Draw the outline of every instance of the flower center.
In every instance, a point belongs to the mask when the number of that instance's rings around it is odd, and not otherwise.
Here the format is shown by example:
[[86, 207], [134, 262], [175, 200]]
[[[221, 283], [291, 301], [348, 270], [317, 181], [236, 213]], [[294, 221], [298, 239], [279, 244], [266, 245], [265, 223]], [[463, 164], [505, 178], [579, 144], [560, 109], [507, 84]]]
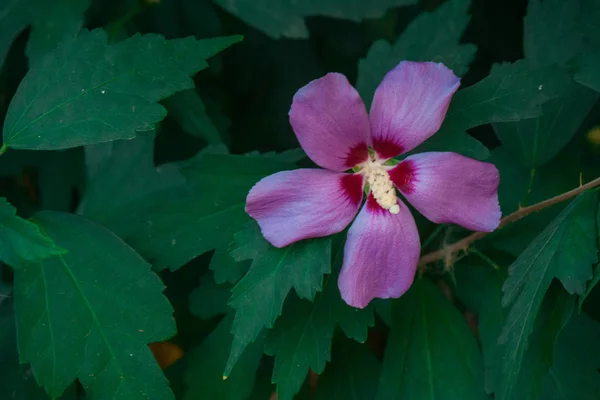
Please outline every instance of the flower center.
[[376, 161], [369, 161], [363, 167], [362, 171], [369, 185], [372, 194], [379, 205], [393, 214], [398, 214], [400, 210], [397, 200], [395, 188], [388, 173], [380, 163]]

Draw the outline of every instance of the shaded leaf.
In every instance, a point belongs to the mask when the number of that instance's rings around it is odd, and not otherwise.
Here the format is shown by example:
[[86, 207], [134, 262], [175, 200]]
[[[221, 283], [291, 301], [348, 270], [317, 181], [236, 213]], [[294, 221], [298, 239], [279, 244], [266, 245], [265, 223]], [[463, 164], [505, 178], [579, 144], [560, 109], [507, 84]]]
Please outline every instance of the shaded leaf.
[[475, 84], [457, 92], [450, 105], [446, 118], [438, 135], [443, 134], [448, 131], [464, 130], [488, 123], [516, 121], [538, 116], [542, 113], [541, 104], [562, 94], [570, 79], [567, 73], [558, 66], [553, 66], [541, 68], [530, 68], [524, 59], [513, 63], [495, 64], [488, 76]]
[[138, 199], [142, 198], [160, 190], [183, 184], [185, 180], [175, 165], [154, 166], [154, 133], [150, 133], [131, 140], [123, 140], [86, 146], [85, 153], [87, 181], [84, 195], [79, 205], [78, 212], [88, 217], [101, 222], [113, 215], [121, 208]]
[[3, 66], [5, 58], [13, 42], [20, 33], [29, 25], [31, 18], [29, 11], [30, 9], [31, 3], [25, 0], [5, 0], [0, 5], [0, 68]]
[[296, 168], [293, 164], [281, 162], [267, 157], [254, 157], [204, 153], [182, 167], [183, 173], [190, 183], [155, 192], [140, 198], [104, 220], [103, 224], [125, 240], [158, 269], [170, 268], [174, 271], [197, 256], [213, 249], [226, 249], [232, 241], [234, 233], [239, 232], [250, 219], [244, 210], [247, 193], [253, 185], [264, 176], [286, 169]]
[[[217, 249], [213, 255], [210, 262], [209, 267], [210, 270], [214, 271], [214, 279], [217, 284], [227, 283], [225, 282], [234, 284], [242, 278], [248, 270], [250, 262], [247, 260], [239, 262], [234, 259], [226, 250]], [[231, 244], [235, 247], [235, 242]]]
[[378, 390], [376, 399], [387, 400], [414, 398], [434, 400], [455, 399], [467, 400], [487, 398], [483, 385], [483, 362], [474, 336], [463, 317], [435, 286], [426, 279], [417, 279], [409, 291], [393, 304], [392, 325], [384, 356]]
[[338, 340], [334, 346], [332, 361], [327, 367], [324, 372], [319, 378], [318, 384], [315, 393], [315, 400], [359, 400], [373, 398], [377, 390], [377, 384], [379, 376], [379, 371], [381, 366], [379, 361], [366, 345], [360, 345], [353, 341], [347, 340]]
[[467, 307], [478, 315], [478, 333], [483, 356], [485, 371], [485, 391], [490, 394], [495, 391], [501, 378], [501, 360], [502, 348], [498, 345], [497, 341], [505, 321], [505, 312], [501, 306], [502, 286], [506, 269], [493, 269], [487, 265], [479, 265], [482, 261], [469, 257], [455, 266], [455, 293]]
[[331, 271], [331, 238], [323, 238], [299, 241], [284, 248], [275, 248], [264, 239], [256, 223], [251, 222], [240, 232], [235, 235], [236, 247], [230, 252], [237, 261], [253, 259], [249, 272], [234, 286], [228, 305], [236, 310], [232, 331], [234, 338], [229, 359], [226, 365], [224, 375], [228, 376], [244, 349], [254, 341], [264, 327], [271, 328], [282, 310], [285, 300], [292, 287], [301, 298], [312, 300], [317, 292], [321, 290], [323, 275]]
[[175, 119], [186, 133], [203, 139], [209, 144], [215, 144], [224, 143], [221, 135], [207, 114], [203, 101], [198, 93], [194, 90], [187, 90], [169, 97], [163, 101], [165, 106], [170, 116]]
[[576, 62], [577, 63], [576, 72], [574, 78], [576, 81], [600, 93], [600, 55], [597, 51], [593, 53], [585, 54], [578, 58]]
[[[17, 349], [17, 335], [15, 321], [15, 317], [12, 311], [12, 304], [8, 305], [4, 305], [0, 311], [0, 370], [3, 372], [0, 375], [0, 398], [7, 399], [47, 400], [48, 396], [43, 388], [39, 387], [35, 380], [29, 365], [25, 365], [19, 364], [19, 359]], [[60, 400], [76, 400], [76, 388], [73, 384], [60, 398]]]
[[262, 335], [252, 344], [248, 347], [237, 363], [236, 367], [225, 380], [222, 374], [233, 338], [229, 332], [232, 322], [232, 317], [227, 317], [221, 321], [217, 327], [203, 342], [200, 346], [192, 351], [188, 356], [189, 364], [185, 378], [188, 388], [184, 400], [208, 399], [231, 400], [243, 400], [248, 398], [253, 390], [256, 373], [262, 357], [262, 351], [263, 339]]
[[524, 167], [535, 168], [541, 166], [555, 157], [573, 137], [600, 95], [590, 90], [577, 84], [571, 84], [569, 94], [550, 100], [542, 105], [543, 115], [537, 118], [508, 123], [495, 124], [494, 129], [501, 142], [515, 155]]
[[79, 32], [82, 28], [84, 23], [84, 13], [90, 5], [91, 0], [57, 0], [50, 2], [38, 0], [33, 3], [34, 10], [30, 7], [32, 18], [32, 28], [26, 50], [31, 65], [34, 65], [50, 52], [57, 48], [58, 44], [66, 40], [73, 39]]
[[69, 253], [38, 263], [30, 263], [15, 272], [15, 309], [18, 327], [20, 361], [31, 363], [34, 376], [53, 398], [59, 396], [74, 379], [79, 379], [91, 399], [110, 398], [146, 399], [150, 398], [173, 399], [173, 394], [147, 346], [148, 343], [164, 340], [175, 334], [175, 325], [172, 315], [173, 309], [161, 292], [164, 288], [158, 277], [150, 271], [150, 266], [128, 246], [106, 229], [80, 217], [58, 212], [42, 212], [35, 215], [35, 220], [44, 232]]
[[227, 284], [220, 284], [216, 283], [211, 274], [205, 274], [200, 280], [199, 286], [191, 292], [189, 301], [190, 307], [190, 312], [195, 316], [202, 319], [208, 319], [225, 314], [231, 310], [227, 305], [227, 301], [231, 294], [231, 285]]
[[504, 296], [501, 303], [506, 307], [511, 306], [500, 340], [505, 346], [503, 369], [503, 381], [498, 394], [498, 399], [509, 399], [514, 395], [525, 352], [528, 346], [528, 338], [532, 331], [535, 319], [545, 294], [553, 278], [559, 278], [569, 293], [583, 293], [586, 283], [592, 276], [591, 266], [597, 261], [595, 213], [597, 204], [597, 192], [587, 193], [579, 196], [553, 220], [551, 224], [528, 246], [509, 269], [509, 276], [503, 287]]
[[178, 91], [193, 88], [193, 82], [190, 76], [207, 67], [206, 59], [240, 40], [239, 36], [200, 40], [189, 38], [168, 41], [158, 35], [136, 35], [120, 43], [109, 45], [105, 31], [82, 32], [77, 38], [64, 42], [50, 55], [45, 57], [28, 72], [11, 103], [4, 124], [4, 143], [13, 148], [44, 150], [60, 149], [135, 137], [137, 131], [154, 130], [154, 124], [164, 118], [165, 110], [156, 102]]
[[48, 237], [42, 233], [37, 225], [16, 215], [16, 209], [4, 198], [0, 198], [0, 260], [14, 268], [19, 268], [23, 263], [30, 262], [36, 262], [40, 260], [61, 254], [63, 254], [67, 251], [59, 247]]
[[[538, 118], [509, 123], [495, 124], [494, 128], [499, 138], [527, 168], [535, 168], [551, 160], [573, 137], [590, 110], [598, 98], [598, 94], [571, 81], [565, 87], [564, 92], [560, 97], [553, 99], [542, 105], [542, 113]], [[529, 1], [524, 26], [525, 61], [533, 68], [540, 68], [556, 65], [563, 65], [587, 46], [578, 18], [581, 11], [580, 1], [546, 0], [542, 2], [538, 0]]]
[[598, 370], [600, 366], [600, 325], [585, 314], [574, 315], [560, 334], [555, 347], [553, 364], [543, 383], [540, 398], [546, 400], [587, 400], [600, 398], [600, 374]]
[[310, 369], [317, 374], [321, 374], [325, 368], [325, 363], [331, 359], [331, 346], [336, 327], [339, 325], [347, 336], [363, 343], [366, 341], [368, 328], [374, 325], [374, 320], [372, 308], [358, 309], [348, 306], [342, 299], [337, 284], [338, 278], [342, 263], [342, 256], [343, 246], [340, 245], [336, 254], [334, 271], [327, 279], [322, 292], [312, 303], [291, 298], [285, 311], [267, 337], [265, 348], [266, 353], [275, 356], [275, 366], [273, 372], [272, 382], [277, 384], [277, 395], [279, 400], [291, 400], [300, 389]]
[[217, 4], [255, 28], [276, 39], [282, 37], [299, 39], [308, 37], [309, 33], [304, 21], [304, 17], [317, 15], [352, 20], [357, 22], [367, 18], [377, 18], [383, 16], [386, 10], [393, 7], [414, 4], [417, 0], [376, 0], [368, 2], [360, 0], [349, 0], [341, 3], [337, 0], [301, 0], [292, 2], [284, 0], [214, 0]]

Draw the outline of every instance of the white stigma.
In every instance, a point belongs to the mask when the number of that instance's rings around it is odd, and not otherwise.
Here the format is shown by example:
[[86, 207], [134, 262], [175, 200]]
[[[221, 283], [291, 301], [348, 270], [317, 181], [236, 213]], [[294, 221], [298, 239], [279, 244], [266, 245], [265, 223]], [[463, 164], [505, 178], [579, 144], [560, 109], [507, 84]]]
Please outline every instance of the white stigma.
[[367, 182], [369, 184], [371, 192], [379, 205], [383, 208], [387, 210], [392, 214], [398, 214], [400, 210], [397, 200], [395, 188], [387, 171], [383, 167], [382, 165], [376, 162], [372, 162], [364, 166], [364, 171]]

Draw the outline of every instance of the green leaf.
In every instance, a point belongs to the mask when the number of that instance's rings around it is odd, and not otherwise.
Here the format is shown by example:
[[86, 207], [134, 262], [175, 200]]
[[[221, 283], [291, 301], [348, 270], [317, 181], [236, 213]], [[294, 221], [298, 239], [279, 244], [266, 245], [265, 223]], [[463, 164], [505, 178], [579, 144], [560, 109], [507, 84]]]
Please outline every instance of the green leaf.
[[326, 16], [341, 19], [347, 19], [358, 22], [364, 19], [380, 18], [389, 8], [414, 4], [417, 0], [376, 0], [369, 2], [361, 0], [347, 0], [342, 3], [338, 0], [301, 0], [292, 2], [284, 0], [214, 0], [219, 6], [243, 20], [251, 26], [276, 39], [283, 37], [298, 39], [309, 37], [309, 33], [304, 21], [304, 17], [313, 16]]
[[[546, 295], [537, 316], [529, 345], [525, 353], [514, 393], [519, 393], [519, 399], [525, 399], [536, 400], [540, 398], [540, 392], [543, 381], [553, 363], [554, 348], [558, 336], [570, 318], [574, 307], [574, 299], [557, 285], [551, 288]], [[504, 354], [509, 351], [504, 345], [504, 351], [497, 360], [502, 363]], [[504, 387], [500, 384], [498, 396], [502, 393]]]
[[598, 99], [598, 94], [573, 82], [570, 86], [569, 94], [553, 99], [542, 105], [543, 115], [537, 118], [508, 123], [495, 124], [494, 129], [498, 137], [504, 146], [512, 152], [524, 167], [531, 168], [536, 168], [546, 163], [555, 157], [574, 136], [591, 109]]
[[597, 51], [595, 52], [583, 55], [577, 58], [576, 62], [576, 72], [574, 76], [574, 79], [581, 84], [586, 86], [600, 93], [600, 55]]
[[582, 307], [583, 303], [597, 284], [600, 282], [600, 269], [597, 264], [595, 268], [593, 277], [591, 281], [589, 283], [586, 290], [579, 298], [578, 307], [579, 305], [579, 307], [580, 312]]
[[305, 379], [309, 369], [318, 374], [322, 373], [325, 368], [325, 363], [331, 359], [331, 347], [335, 329], [339, 325], [348, 337], [363, 343], [366, 341], [368, 328], [374, 325], [374, 318], [372, 308], [358, 309], [348, 306], [342, 299], [337, 284], [338, 278], [342, 263], [343, 243], [339, 247], [336, 255], [333, 272], [327, 279], [322, 292], [312, 304], [292, 297], [286, 306], [286, 310], [269, 333], [265, 346], [265, 353], [275, 356], [275, 366], [273, 372], [272, 382], [277, 384], [277, 395], [279, 400], [291, 400], [300, 389]]
[[6, 0], [0, 7], [0, 69], [2, 65], [12, 43], [16, 38], [27, 26], [32, 25], [26, 52], [31, 64], [38, 62], [47, 52], [54, 50], [61, 41], [75, 36], [83, 25], [83, 13], [89, 6], [90, 0], [55, 0], [51, 2], [40, 0]]
[[229, 400], [242, 400], [247, 399], [253, 390], [256, 373], [262, 357], [263, 335], [249, 346], [239, 360], [237, 366], [225, 380], [222, 374], [233, 338], [229, 332], [232, 324], [232, 317], [226, 317], [198, 348], [194, 349], [188, 357], [189, 366], [187, 370], [185, 378], [188, 388], [184, 400], [208, 399]]
[[438, 7], [435, 11], [421, 14], [412, 21], [398, 38], [392, 46], [384, 40], [378, 40], [371, 46], [365, 58], [360, 59], [358, 69], [357, 88], [368, 109], [376, 89], [387, 72], [392, 70], [401, 60], [441, 62], [460, 76], [466, 74], [476, 51], [476, 46], [472, 44], [461, 44], [460, 40], [470, 20], [468, 13], [471, 4], [471, 0], [451, 0]]
[[30, 23], [30, 16], [29, 11], [31, 6], [30, 2], [23, 0], [4, 0], [0, 6], [0, 68], [3, 66], [5, 58], [13, 42], [16, 38]]
[[38, 263], [30, 263], [15, 272], [15, 307], [17, 319], [21, 362], [30, 362], [36, 379], [52, 397], [58, 397], [71, 382], [78, 378], [91, 399], [112, 398], [143, 399], [151, 398], [172, 399], [173, 394], [147, 346], [148, 343], [164, 340], [175, 334], [175, 324], [172, 315], [173, 309], [161, 292], [164, 288], [158, 277], [150, 271], [150, 265], [118, 238], [104, 228], [80, 217], [64, 213], [42, 212], [35, 215], [35, 220], [45, 234], [53, 238], [58, 245], [68, 250], [67, 254]]
[[319, 378], [317, 387], [315, 393], [315, 400], [359, 400], [372, 398], [376, 393], [380, 367], [380, 362], [365, 344], [360, 345], [353, 341], [347, 340], [339, 340], [334, 346], [332, 361], [325, 371]]
[[195, 316], [202, 319], [208, 319], [228, 313], [231, 309], [227, 305], [227, 301], [231, 294], [231, 290], [232, 286], [228, 284], [220, 284], [216, 283], [211, 274], [206, 274], [200, 279], [200, 283], [198, 287], [191, 292], [189, 301], [190, 307], [190, 312]]
[[483, 384], [483, 362], [474, 336], [462, 315], [458, 311], [431, 282], [425, 279], [417, 279], [409, 291], [393, 304], [392, 324], [385, 351], [377, 396], [378, 400], [388, 400], [412, 398], [435, 400], [456, 399], [464, 400], [486, 399]]
[[14, 268], [20, 268], [24, 262], [37, 262], [43, 259], [62, 254], [67, 251], [55, 245], [51, 239], [42, 233], [37, 225], [16, 215], [16, 209], [10, 205], [5, 198], [0, 198], [0, 260]]
[[203, 102], [199, 94], [194, 90], [187, 90], [169, 97], [163, 101], [168, 114], [177, 121], [185, 132], [193, 136], [204, 139], [209, 144], [219, 144], [224, 142], [221, 135], [209, 117]]
[[438, 135], [451, 131], [461, 131], [481, 125], [489, 123], [517, 121], [538, 116], [542, 113], [541, 104], [562, 94], [566, 85], [571, 81], [567, 73], [558, 66], [553, 66], [541, 68], [530, 68], [524, 59], [513, 63], [495, 64], [488, 76], [475, 84], [457, 92], [452, 100], [445, 120]]
[[600, 374], [598, 370], [600, 366], [600, 324], [584, 314], [574, 315], [560, 334], [555, 347], [553, 364], [543, 383], [540, 399], [549, 400], [583, 400], [596, 399], [600, 397]]
[[79, 205], [78, 212], [89, 218], [101, 222], [118, 212], [121, 208], [137, 200], [160, 190], [183, 184], [185, 180], [178, 170], [176, 166], [167, 164], [157, 167], [154, 163], [154, 133], [150, 133], [131, 140], [123, 140], [86, 146], [85, 153], [87, 179], [85, 193]]
[[293, 287], [301, 298], [312, 300], [317, 292], [321, 290], [323, 275], [331, 271], [331, 239], [327, 238], [304, 240], [282, 248], [275, 248], [264, 239], [256, 223], [250, 222], [245, 229], [235, 235], [236, 248], [230, 252], [237, 261], [253, 259], [249, 272], [234, 286], [228, 305], [236, 310], [232, 331], [234, 338], [229, 359], [223, 375], [228, 376], [245, 348], [254, 341], [264, 327], [271, 328], [282, 310], [285, 299]]
[[[592, 107], [598, 99], [598, 94], [571, 81], [565, 87], [564, 92], [560, 97], [553, 99], [542, 105], [542, 115], [532, 119], [509, 123], [495, 124], [494, 128], [499, 138], [527, 168], [536, 168], [552, 159], [573, 137]], [[563, 65], [587, 46], [578, 18], [581, 11], [580, 1], [564, 2], [560, 0], [531, 0], [529, 4], [525, 22], [524, 42], [526, 63], [533, 68], [540, 68], [556, 65]]]
[[47, 150], [60, 149], [135, 137], [137, 131], [154, 130], [154, 124], [164, 118], [165, 110], [156, 102], [180, 91], [193, 88], [193, 82], [189, 77], [207, 67], [206, 59], [240, 40], [239, 36], [200, 40], [189, 38], [168, 41], [158, 35], [136, 35], [120, 43], [108, 45], [106, 35], [102, 30], [84, 31], [77, 38], [64, 42], [54, 51], [32, 67], [19, 87], [10, 105], [4, 124], [4, 143], [12, 148]]
[[242, 229], [249, 219], [245, 209], [246, 197], [252, 186], [263, 177], [281, 170], [296, 168], [293, 164], [283, 162], [267, 157], [255, 157], [204, 153], [189, 162], [181, 170], [190, 183], [151, 193], [132, 202], [101, 222], [126, 241], [158, 269], [170, 268], [176, 270], [195, 257], [213, 249], [226, 249], [231, 242], [234, 234]]
[[50, 52], [57, 48], [58, 44], [66, 40], [75, 38], [82, 28], [84, 24], [84, 13], [90, 5], [91, 0], [60, 0], [49, 2], [41, 0], [34, 0], [34, 4], [29, 6], [35, 7], [35, 11], [31, 11], [32, 17], [32, 28], [26, 50], [31, 65], [34, 65]]
[[497, 341], [505, 321], [505, 313], [501, 305], [503, 277], [506, 273], [505, 269], [499, 269], [491, 268], [487, 265], [482, 265], [482, 261], [472, 256], [458, 262], [454, 271], [455, 275], [455, 293], [466, 306], [478, 315], [478, 330], [485, 367], [485, 391], [490, 394], [495, 391], [501, 377], [501, 356], [502, 348], [498, 345]]
[[210, 262], [209, 267], [210, 270], [214, 271], [214, 279], [216, 283], [220, 284], [228, 282], [229, 283], [234, 284], [242, 278], [248, 270], [250, 264], [249, 260], [238, 262], [225, 250], [217, 249], [213, 255]]
[[[0, 375], [0, 398], [7, 399], [48, 400], [48, 396], [43, 389], [38, 386], [33, 375], [29, 365], [20, 365], [17, 349], [17, 334], [15, 321], [15, 317], [12, 311], [12, 304], [8, 305], [4, 304], [0, 310], [0, 370], [3, 372]], [[60, 400], [73, 400], [77, 399], [76, 394], [75, 385], [72, 385], [60, 398]]]
[[592, 276], [591, 266], [597, 261], [595, 213], [597, 204], [597, 192], [587, 193], [579, 196], [553, 220], [551, 224], [528, 246], [509, 269], [509, 276], [503, 285], [504, 296], [502, 302], [505, 308], [512, 304], [500, 340], [506, 349], [503, 366], [504, 378], [498, 394], [498, 399], [510, 399], [514, 394], [524, 355], [528, 345], [528, 338], [533, 329], [534, 322], [545, 294], [553, 278], [558, 278], [570, 293], [583, 293], [586, 283]]
[[579, 20], [581, 13], [581, 0], [572, 1], [552, 0], [529, 0], [527, 14], [524, 20], [524, 50], [527, 61], [534, 67], [545, 66], [557, 63], [564, 63], [577, 54], [585, 50], [584, 31]]

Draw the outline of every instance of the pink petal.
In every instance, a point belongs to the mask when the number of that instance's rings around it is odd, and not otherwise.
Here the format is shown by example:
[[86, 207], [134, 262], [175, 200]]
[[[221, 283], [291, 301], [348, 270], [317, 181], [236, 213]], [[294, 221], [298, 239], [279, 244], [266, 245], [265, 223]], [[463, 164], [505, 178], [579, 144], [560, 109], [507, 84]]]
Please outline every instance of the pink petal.
[[276, 247], [283, 247], [303, 239], [327, 236], [342, 231], [352, 220], [358, 211], [362, 199], [363, 179], [361, 175], [337, 173], [318, 169], [300, 169], [280, 172], [262, 179], [250, 191], [247, 197], [246, 212], [257, 221], [265, 238]]
[[351, 168], [368, 159], [368, 146], [370, 135], [370, 126], [366, 109], [358, 93], [350, 84], [344, 75], [337, 73], [329, 73], [323, 77], [313, 81], [296, 92], [289, 114], [291, 124], [300, 144], [310, 158], [318, 165], [327, 169], [340, 172]]
[[471, 159], [455, 153], [447, 152], [432, 152], [409, 156], [389, 172], [392, 180], [409, 202], [426, 217], [435, 223], [455, 223], [471, 230], [489, 232], [498, 227], [501, 216], [501, 212], [498, 200], [499, 173], [494, 165]]
[[407, 291], [413, 282], [420, 253], [420, 241], [418, 231], [414, 220], [407, 206], [399, 200], [400, 212], [396, 214], [392, 214], [378, 205], [371, 194], [367, 202], [350, 228], [344, 250], [344, 259], [338, 283], [341, 294], [346, 303], [354, 307], [363, 308], [374, 298], [397, 298]]
[[388, 159], [413, 149], [438, 131], [444, 118], [453, 95], [460, 85], [460, 79], [455, 76], [453, 72], [441, 63], [403, 61], [386, 75], [376, 90], [370, 112], [373, 140], [373, 147], [381, 158]]

